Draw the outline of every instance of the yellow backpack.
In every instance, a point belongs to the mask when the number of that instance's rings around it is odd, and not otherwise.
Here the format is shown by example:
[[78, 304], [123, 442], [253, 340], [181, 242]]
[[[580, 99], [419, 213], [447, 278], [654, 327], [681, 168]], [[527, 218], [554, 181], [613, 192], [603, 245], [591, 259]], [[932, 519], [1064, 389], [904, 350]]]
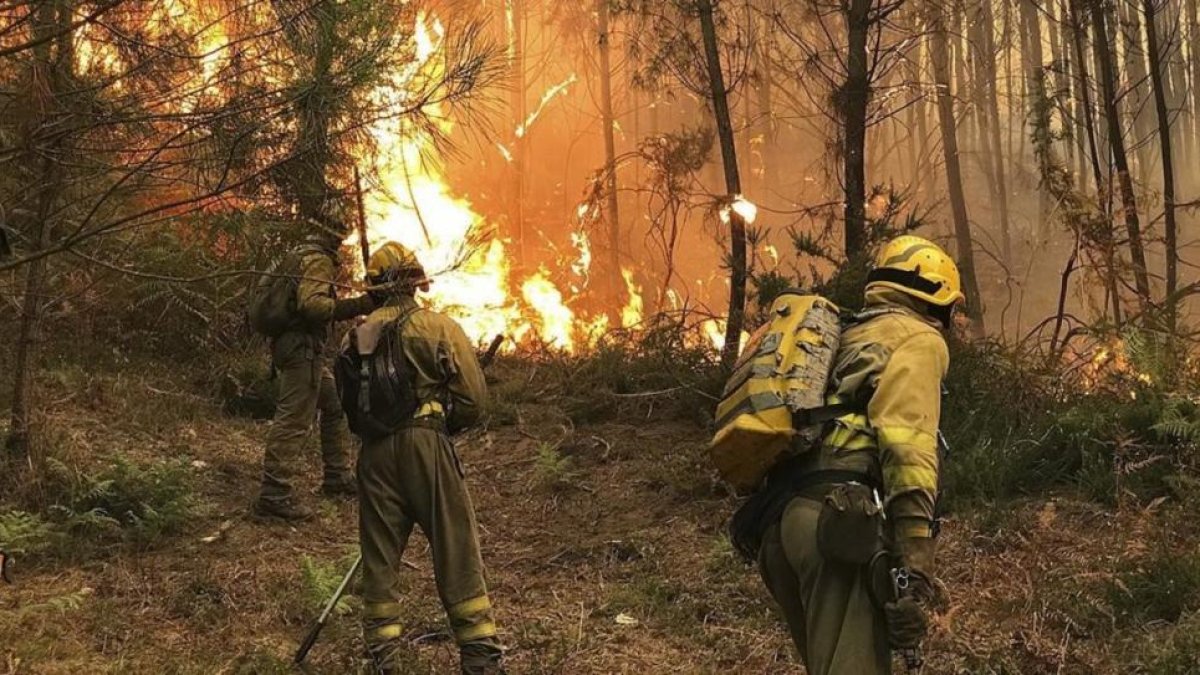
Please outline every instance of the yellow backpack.
[[826, 404], [826, 390], [840, 342], [842, 326], [839, 308], [827, 299], [792, 288], [780, 295], [772, 305], [770, 319], [751, 336], [735, 366], [716, 411], [716, 432], [709, 448], [711, 458], [722, 478], [743, 494], [757, 489], [767, 473], [782, 457], [807, 451], [815, 442], [824, 422], [836, 416], [838, 410]]

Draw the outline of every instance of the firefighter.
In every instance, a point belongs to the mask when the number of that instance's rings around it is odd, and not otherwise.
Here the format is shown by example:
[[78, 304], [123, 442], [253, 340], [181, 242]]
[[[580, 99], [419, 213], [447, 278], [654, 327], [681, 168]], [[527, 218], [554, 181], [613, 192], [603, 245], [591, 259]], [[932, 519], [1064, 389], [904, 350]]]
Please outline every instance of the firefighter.
[[[953, 260], [936, 244], [915, 236], [900, 236], [883, 247], [867, 280], [864, 310], [844, 332], [827, 396], [830, 405], [851, 404], [851, 411], [830, 423], [818, 451], [803, 453], [772, 470], [767, 484], [774, 493], [774, 508], [767, 508], [758, 559], [761, 576], [781, 609], [798, 652], [812, 675], [890, 673], [890, 649], [915, 650], [927, 629], [927, 611], [934, 597], [935, 504], [939, 481], [938, 436], [942, 382], [950, 363], [944, 331], [950, 328], [954, 306], [963, 300], [959, 272]], [[891, 569], [906, 569], [911, 573], [911, 594], [898, 599], [886, 579]]]
[[487, 396], [484, 377], [472, 343], [454, 319], [420, 306], [414, 296], [418, 290], [428, 290], [429, 280], [414, 253], [396, 242], [386, 243], [370, 257], [367, 276], [379, 306], [356, 331], [356, 338], [385, 330], [397, 331], [403, 365], [386, 371], [406, 372], [411, 381], [391, 384], [411, 387], [412, 396], [398, 395], [395, 400], [412, 400], [415, 412], [395, 429], [378, 437], [365, 436], [357, 470], [360, 499], [360, 540], [363, 559], [363, 630], [369, 656], [379, 673], [399, 672], [402, 634], [399, 566], [413, 528], [418, 525], [430, 542], [437, 589], [460, 651], [462, 672], [472, 675], [501, 673], [501, 651], [485, 581], [474, 510], [452, 435], [478, 422]]
[[319, 432], [324, 471], [321, 493], [330, 497], [355, 495], [356, 489], [349, 458], [349, 436], [325, 353], [333, 322], [346, 320], [369, 313], [376, 305], [368, 295], [338, 300], [335, 291], [337, 253], [346, 234], [336, 222], [326, 218], [308, 223], [314, 231], [298, 250], [300, 278], [296, 284], [294, 317], [286, 331], [271, 341], [272, 362], [279, 384], [276, 412], [266, 440], [260, 496], [253, 506], [257, 515], [295, 522], [311, 519], [313, 512], [294, 497], [293, 484], [301, 458], [304, 443], [315, 418], [319, 417]]

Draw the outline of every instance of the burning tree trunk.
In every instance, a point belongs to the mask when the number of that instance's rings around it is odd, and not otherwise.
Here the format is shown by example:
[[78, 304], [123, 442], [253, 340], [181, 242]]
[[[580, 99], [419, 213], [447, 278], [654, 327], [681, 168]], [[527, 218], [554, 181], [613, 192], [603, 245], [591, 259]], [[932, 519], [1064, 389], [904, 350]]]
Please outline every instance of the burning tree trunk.
[[[727, 195], [730, 200], [738, 198], [742, 192], [731, 120], [723, 74], [721, 66], [711, 0], [696, 0], [704, 44], [705, 56], [713, 109], [722, 156]], [[744, 319], [747, 276], [746, 223], [740, 211], [730, 208], [729, 215], [731, 249], [730, 254], [730, 297], [724, 344], [721, 357], [722, 365], [727, 369], [731, 368], [740, 350], [740, 342]]]
[[1148, 53], [1150, 74], [1154, 95], [1159, 137], [1161, 146], [1165, 219], [1167, 323], [1169, 331], [1174, 334], [1176, 326], [1177, 304], [1175, 296], [1177, 288], [1177, 229], [1175, 209], [1175, 183], [1173, 167], [1173, 151], [1170, 124], [1166, 95], [1163, 85], [1163, 53], [1160, 48], [1155, 16], [1156, 12], [1154, 0], [1143, 0], [1142, 5], [1148, 37]]
[[1145, 309], [1149, 304], [1150, 290], [1145, 252], [1143, 244], [1136, 200], [1125, 147], [1116, 88], [1116, 80], [1107, 27], [1105, 11], [1102, 5], [1091, 7], [1091, 20], [1094, 36], [1093, 45], [1101, 72], [1100, 80], [1111, 153], [1118, 180], [1133, 266], [1135, 285], [1141, 307]]
[[601, 114], [605, 147], [605, 185], [610, 255], [608, 281], [612, 298], [619, 298], [624, 287], [621, 268], [620, 243], [620, 225], [618, 203], [614, 130], [615, 123], [612, 106], [610, 50], [609, 13], [608, 0], [597, 0], [598, 32], [598, 44], [600, 64], [601, 104]]
[[871, 0], [850, 0], [845, 9], [848, 34], [847, 75], [844, 87], [839, 94], [838, 106], [843, 119], [843, 148], [845, 233], [844, 250], [847, 258], [854, 258], [862, 254], [866, 248], [865, 183], [865, 148], [868, 99], [870, 95], [867, 46]]
[[[49, 249], [52, 239], [52, 214], [63, 192], [64, 166], [62, 159], [64, 136], [61, 116], [65, 113], [61, 97], [65, 95], [74, 58], [72, 53], [73, 35], [69, 28], [72, 18], [73, 3], [62, 0], [42, 2], [34, 11], [30, 26], [34, 43], [28, 106], [34, 113], [28, 123], [26, 138], [28, 166], [37, 168], [25, 172], [29, 185], [24, 204], [15, 209], [20, 229], [28, 232], [40, 251]], [[33, 448], [32, 437], [36, 393], [33, 378], [39, 343], [39, 323], [45, 304], [48, 279], [48, 259], [41, 257], [29, 263], [25, 274], [23, 298], [13, 371], [13, 388], [9, 434], [6, 444], [14, 460], [30, 460]]]
[[932, 63], [937, 91], [937, 102], [951, 207], [953, 216], [958, 258], [967, 299], [967, 313], [974, 320], [973, 327], [977, 334], [984, 334], [983, 309], [977, 280], [973, 255], [973, 244], [965, 201], [958, 150], [956, 124], [950, 81], [950, 67], [944, 10], [937, 0], [931, 0], [927, 6], [931, 36]]

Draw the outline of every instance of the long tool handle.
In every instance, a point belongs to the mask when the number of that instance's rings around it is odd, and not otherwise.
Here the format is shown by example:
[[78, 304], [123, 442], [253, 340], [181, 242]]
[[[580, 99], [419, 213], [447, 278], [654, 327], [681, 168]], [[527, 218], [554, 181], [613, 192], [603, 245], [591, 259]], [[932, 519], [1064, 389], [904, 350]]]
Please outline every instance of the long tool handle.
[[294, 656], [294, 663], [298, 665], [303, 662], [314, 645], [327, 622], [329, 617], [361, 566], [363, 557], [359, 555], [326, 605], [320, 616], [314, 623]]
[[364, 199], [364, 195], [361, 176], [359, 169], [355, 165], [354, 173], [357, 207], [357, 222], [356, 226], [359, 242], [364, 272], [368, 268], [370, 256], [370, 245], [367, 236], [367, 228]]

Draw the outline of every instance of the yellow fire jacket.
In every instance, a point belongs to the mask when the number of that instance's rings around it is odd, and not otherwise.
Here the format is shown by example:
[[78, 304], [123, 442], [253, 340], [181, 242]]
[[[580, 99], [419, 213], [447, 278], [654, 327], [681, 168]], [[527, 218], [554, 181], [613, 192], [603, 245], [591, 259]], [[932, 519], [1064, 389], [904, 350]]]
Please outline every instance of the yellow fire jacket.
[[880, 289], [867, 292], [866, 311], [880, 313], [845, 330], [831, 382], [829, 403], [854, 402], [865, 403], [865, 413], [848, 414], [834, 421], [810, 470], [847, 470], [869, 474], [882, 483], [885, 508], [897, 539], [931, 537], [938, 483], [938, 436], [942, 382], [949, 365], [948, 348], [935, 320], [921, 313], [917, 302], [897, 291]]

